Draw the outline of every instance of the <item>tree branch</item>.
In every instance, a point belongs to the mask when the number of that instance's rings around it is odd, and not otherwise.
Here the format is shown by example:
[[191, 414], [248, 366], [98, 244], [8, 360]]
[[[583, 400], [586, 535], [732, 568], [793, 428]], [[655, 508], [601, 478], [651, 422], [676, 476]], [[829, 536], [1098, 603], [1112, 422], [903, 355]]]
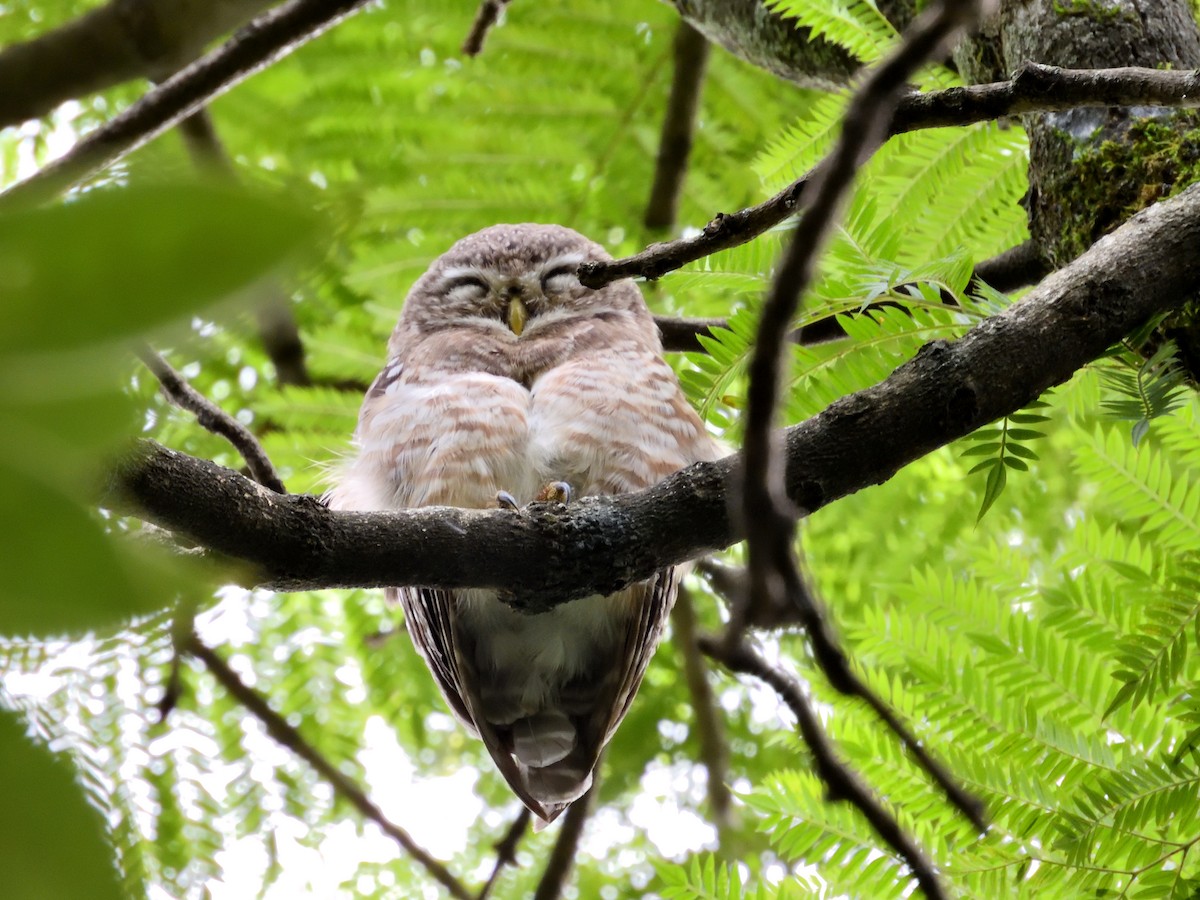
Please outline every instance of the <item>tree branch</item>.
[[497, 22], [502, 12], [511, 0], [482, 0], [478, 9], [470, 30], [461, 48], [461, 52], [468, 57], [478, 56], [482, 51], [487, 34]]
[[652, 188], [643, 220], [646, 228], [666, 230], [674, 226], [687, 170], [696, 118], [710, 50], [710, 45], [703, 35], [682, 18], [677, 26], [673, 47], [673, 75], [661, 133]]
[[877, 799], [861, 778], [840, 759], [798, 683], [780, 668], [770, 665], [762, 656], [743, 641], [730, 645], [726, 640], [702, 639], [702, 650], [734, 672], [755, 677], [772, 687], [796, 717], [801, 736], [813, 755], [816, 773], [826, 788], [826, 797], [830, 802], [849, 801], [858, 809], [899, 859], [907, 864], [928, 898], [945, 898], [932, 865], [925, 859], [922, 851], [900, 826], [894, 816]]
[[528, 826], [531, 814], [527, 808], [522, 808], [505, 834], [495, 845], [496, 859], [493, 869], [488, 879], [480, 890], [475, 900], [487, 900], [501, 872], [505, 866], [516, 866], [516, 849]]
[[261, 722], [272, 738], [304, 760], [365, 818], [374, 822], [391, 837], [420, 865], [458, 900], [474, 900], [473, 896], [444, 865], [421, 848], [405, 830], [391, 822], [374, 802], [352, 781], [327, 760], [292, 726], [252, 689], [244, 683], [219, 655], [193, 635], [186, 645], [187, 652], [198, 659], [222, 686], [244, 707]]
[[585, 823], [591, 813], [598, 782], [598, 774], [594, 774], [593, 786], [582, 797], [571, 804], [564, 815], [560, 831], [542, 876], [537, 886], [533, 900], [557, 900], [561, 895], [573, 864]]
[[[738, 458], [692, 466], [644, 492], [608, 498], [583, 498], [566, 508], [533, 505], [522, 512], [433, 508], [371, 513], [332, 512], [310, 496], [277, 496], [230, 470], [141, 441], [113, 468], [103, 501], [108, 508], [142, 518], [255, 568], [249, 576], [258, 584], [284, 590], [421, 585], [449, 588], [486, 587], [507, 591], [513, 604], [534, 612], [583, 596], [611, 593], [658, 570], [733, 544], [744, 536], [729, 518], [728, 496]], [[839, 400], [818, 415], [785, 431], [787, 496], [809, 513], [860, 489], [886, 481], [903, 466], [989, 422], [1021, 408], [1107, 350], [1152, 315], [1178, 306], [1200, 289], [1200, 184], [1133, 217], [1072, 263], [1048, 277], [1017, 304], [978, 325], [957, 341], [933, 341], [882, 383]]]
[[728, 786], [729, 748], [723, 720], [709, 680], [707, 668], [701, 655], [694, 598], [691, 591], [681, 584], [671, 615], [673, 641], [678, 651], [691, 703], [700, 759], [706, 770], [706, 790], [713, 821], [716, 827], [720, 844], [725, 846], [727, 834], [732, 825], [732, 795]]
[[[978, 264], [973, 273], [973, 279], [984, 281], [997, 290], [1005, 293], [1034, 284], [1050, 272], [1052, 268], [1033, 241], [1027, 241]], [[713, 337], [713, 329], [728, 328], [727, 320], [720, 318], [692, 318], [655, 315], [654, 319], [666, 352], [708, 352], [699, 340], [700, 336]], [[809, 346], [845, 337], [845, 331], [836, 315], [819, 319], [791, 331], [788, 336], [790, 342], [804, 346]], [[886, 300], [869, 304], [862, 313], [884, 306], [898, 306], [894, 301]], [[850, 315], [859, 314], [851, 310]]]
[[[898, 102], [888, 127], [889, 136], [926, 128], [965, 125], [1022, 113], [1042, 113], [1082, 107], [1120, 105], [1200, 106], [1200, 74], [1193, 71], [1165, 71], [1143, 68], [1125, 68], [1104, 70], [1069, 70], [1027, 62], [1010, 81], [905, 96]], [[758, 205], [730, 214], [718, 213], [697, 235], [651, 245], [637, 254], [614, 261], [585, 263], [579, 270], [580, 282], [594, 289], [628, 276], [654, 279], [710, 254], [747, 243], [800, 211], [808, 201], [804, 195], [810, 172]]]
[[62, 157], [0, 194], [0, 204], [40, 202], [66, 190], [154, 138], [247, 77], [283, 57], [345, 18], [368, 0], [292, 0], [254, 20], [223, 45], [170, 77], [100, 128], [87, 135]]
[[162, 392], [169, 401], [180, 408], [193, 414], [200, 425], [210, 432], [226, 439], [241, 455], [255, 481], [278, 494], [287, 494], [286, 489], [266, 453], [256, 438], [245, 426], [197, 391], [159, 354], [148, 346], [139, 350], [139, 356], [159, 381]]
[[[804, 585], [793, 550], [797, 512], [786, 493], [783, 458], [773, 426], [782, 389], [782, 363], [791, 322], [839, 210], [859, 168], [883, 142], [897, 95], [925, 62], [978, 19], [981, 4], [944, 0], [918, 20], [897, 51], [871, 72], [848, 106], [836, 145], [813, 173], [810, 205], [794, 231], [761, 312], [753, 353], [749, 364], [740, 506], [741, 523], [746, 532], [748, 588], [744, 601], [734, 605], [725, 640], [731, 665], [749, 666], [756, 657], [745, 645], [744, 632], [748, 621], [765, 611], [793, 607], [799, 610], [808, 639], [821, 670], [838, 691], [865, 699], [942, 787], [951, 801], [983, 830], [980, 803], [961, 790], [921, 747], [881, 700], [854, 674], [821, 609]], [[827, 738], [798, 689], [793, 698], [803, 736], [818, 760], [818, 772], [833, 795], [850, 802], [866, 817], [878, 834], [906, 861], [923, 892], [932, 899], [946, 896], [930, 862], [892, 816], [825, 746]], [[782, 693], [784, 680], [759, 670], [758, 675]]]
[[198, 55], [209, 42], [244, 23], [278, 0], [212, 0], [208, 2], [180, 2], [176, 0], [114, 0], [29, 41], [11, 45], [0, 51], [0, 129], [48, 114], [58, 104], [137, 77], [157, 78], [175, 70]]
[[976, 265], [972, 279], [984, 282], [996, 290], [1006, 293], [1037, 283], [1052, 271], [1052, 266], [1039, 245], [1032, 240], [1028, 240]]

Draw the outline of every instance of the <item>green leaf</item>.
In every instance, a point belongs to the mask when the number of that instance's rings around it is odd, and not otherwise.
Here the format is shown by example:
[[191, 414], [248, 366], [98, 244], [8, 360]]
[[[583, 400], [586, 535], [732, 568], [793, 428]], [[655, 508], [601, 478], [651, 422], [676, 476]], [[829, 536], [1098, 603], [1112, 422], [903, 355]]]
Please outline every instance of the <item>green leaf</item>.
[[0, 807], [0, 868], [4, 873], [3, 895], [14, 898], [37, 898], [41, 900], [121, 900], [125, 895], [120, 889], [100, 816], [86, 801], [67, 764], [31, 744], [11, 714], [0, 711], [0, 793], [5, 798]]
[[987, 478], [984, 495], [977, 518], [977, 523], [981, 520], [1002, 492], [1006, 483], [1006, 468], [1002, 465], [994, 465]]
[[169, 604], [174, 596], [173, 581], [151, 547], [143, 547], [136, 561], [129, 548], [119, 545], [115, 537], [104, 533], [98, 516], [87, 511], [59, 486], [0, 461], [0, 515], [6, 523], [20, 523], [20, 527], [6, 528], [4, 576], [0, 581], [0, 634], [63, 635], [107, 627]]
[[0, 350], [26, 353], [71, 348], [125, 338], [227, 296], [269, 273], [315, 236], [314, 216], [281, 199], [218, 184], [175, 184], [97, 190], [52, 207], [13, 211], [0, 218]]

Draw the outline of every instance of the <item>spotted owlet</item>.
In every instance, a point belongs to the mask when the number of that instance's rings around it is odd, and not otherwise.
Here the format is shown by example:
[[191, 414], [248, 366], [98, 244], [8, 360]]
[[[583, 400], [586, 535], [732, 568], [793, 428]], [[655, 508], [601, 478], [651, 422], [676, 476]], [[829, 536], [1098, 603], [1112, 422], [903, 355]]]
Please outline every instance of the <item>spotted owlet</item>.
[[[638, 289], [626, 280], [592, 291], [576, 280], [579, 263], [610, 258], [603, 248], [564, 226], [499, 224], [459, 240], [412, 287], [388, 347], [388, 360], [365, 398], [355, 436], [357, 453], [328, 497], [334, 509], [375, 510], [438, 505], [481, 508], [637, 491], [696, 461], [717, 459], [722, 453], [684, 397], [663, 355], [657, 329]], [[542, 820], [551, 821], [588, 789], [600, 753], [630, 706], [675, 599], [676, 572], [668, 570], [612, 595], [579, 599], [534, 616], [514, 611], [489, 590], [390, 589], [402, 604], [412, 638], [456, 716], [481, 737], [499, 769], [520, 799]]]

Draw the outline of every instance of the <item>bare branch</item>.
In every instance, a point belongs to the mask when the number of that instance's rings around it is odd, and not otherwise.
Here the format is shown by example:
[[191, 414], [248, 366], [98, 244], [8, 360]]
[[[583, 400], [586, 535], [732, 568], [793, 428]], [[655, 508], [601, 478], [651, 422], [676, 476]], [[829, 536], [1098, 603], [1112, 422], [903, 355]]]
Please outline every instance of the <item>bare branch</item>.
[[[1036, 283], [1051, 271], [1050, 265], [1034, 242], [1027, 241], [977, 265], [972, 277], [985, 282], [996, 290], [1007, 292]], [[719, 318], [690, 318], [663, 316], [654, 316], [664, 347], [667, 352], [706, 352], [699, 336], [711, 337], [715, 328], [728, 328], [727, 320]], [[805, 346], [809, 346], [845, 337], [845, 331], [836, 316], [828, 316], [792, 330], [787, 337], [790, 342]], [[892, 301], [880, 301], [868, 305], [863, 312], [885, 307], [900, 306]]]
[[1008, 81], [908, 95], [900, 102], [892, 118], [889, 131], [893, 135], [923, 128], [957, 126], [1022, 114], [1055, 112], [1084, 107], [1153, 106], [1188, 108], [1200, 107], [1200, 71], [1174, 71], [1140, 67], [1124, 67], [1105, 69], [1068, 69], [1026, 61]]
[[211, 40], [243, 24], [278, 0], [212, 0], [206, 3], [181, 3], [176, 0], [114, 0], [29, 41], [13, 44], [0, 51], [0, 128], [48, 114], [58, 104], [137, 77], [156, 78], [175, 70], [198, 55]]
[[[531, 506], [520, 512], [434, 508], [370, 513], [331, 512], [310, 496], [278, 496], [227, 469], [141, 441], [112, 470], [103, 503], [115, 511], [135, 515], [255, 568], [249, 575], [259, 584], [287, 590], [418, 585], [447, 588], [484, 587], [505, 591], [511, 604], [533, 611], [592, 594], [608, 594], [664, 568], [730, 545], [744, 536], [729, 516], [728, 503], [737, 457], [691, 467], [642, 492], [608, 498], [582, 498], [567, 508]], [[785, 431], [787, 496], [803, 510], [814, 511], [850, 493], [887, 480], [903, 466], [997, 418], [1020, 409], [1116, 343], [1154, 314], [1178, 307], [1200, 287], [1200, 184], [1137, 214], [1073, 262], [1048, 277], [1019, 303], [977, 325], [957, 341], [932, 341], [882, 383], [839, 400], [818, 415]]]
[[420, 847], [406, 831], [389, 820], [380, 809], [357, 785], [330, 762], [260, 696], [242, 681], [219, 655], [193, 635], [186, 645], [187, 652], [198, 659], [222, 686], [249, 712], [259, 720], [273, 739], [305, 761], [365, 818], [374, 822], [391, 837], [420, 865], [458, 900], [475, 900], [466, 888], [442, 863]]
[[700, 757], [707, 774], [706, 790], [713, 820], [721, 843], [725, 845], [725, 836], [732, 826], [732, 795], [728, 786], [729, 750], [723, 719], [709, 681], [708, 671], [700, 652], [694, 597], [691, 591], [681, 586], [671, 615], [673, 640], [680, 656], [686, 685], [690, 696]]
[[505, 866], [516, 865], [516, 849], [528, 826], [531, 814], [527, 808], [522, 808], [503, 838], [495, 844], [496, 856], [496, 861], [491, 874], [477, 895], [476, 900], [487, 900], [501, 872]]
[[[820, 608], [804, 584], [793, 552], [796, 512], [786, 493], [783, 458], [773, 428], [781, 387], [781, 362], [791, 323], [800, 298], [811, 279], [812, 268], [859, 167], [883, 141], [896, 97], [920, 67], [962, 30], [973, 24], [980, 12], [979, 4], [945, 0], [920, 18], [897, 51], [869, 74], [847, 109], [835, 148], [813, 173], [811, 205], [796, 227], [761, 313], [757, 339], [749, 366], [740, 511], [747, 542], [749, 588], [745, 603], [735, 605], [725, 640], [733, 664], [745, 666], [756, 661], [744, 645], [744, 627], [758, 611], [794, 606], [799, 610], [818, 665], [838, 691], [865, 698], [912, 752], [921, 751], [920, 761], [959, 808], [983, 829], [980, 804], [950, 780], [946, 772], [931, 759], [880, 699], [853, 673]], [[803, 736], [818, 757], [818, 770], [834, 795], [839, 792], [859, 809], [877, 831], [907, 863], [928, 898], [945, 896], [930, 863], [884, 808], [842, 768], [831, 765], [832, 753], [822, 762], [817, 750], [826, 739], [798, 689], [794, 698]], [[783, 693], [785, 682], [760, 670], [759, 676]]]
[[255, 481], [278, 494], [287, 494], [286, 489], [266, 453], [255, 437], [245, 426], [197, 391], [159, 354], [148, 346], [139, 350], [139, 356], [159, 381], [163, 394], [171, 403], [193, 414], [200, 425], [210, 432], [227, 439], [241, 455]]
[[257, 71], [278, 60], [320, 34], [365, 4], [368, 0], [292, 0], [254, 20], [223, 45], [173, 75], [100, 128], [83, 138], [66, 154], [0, 195], [0, 205], [16, 203], [38, 203], [66, 190], [144, 144]]
[[[1105, 70], [1071, 70], [1028, 63], [1009, 81], [905, 96], [897, 103], [888, 128], [889, 136], [925, 128], [965, 125], [1023, 113], [1042, 113], [1082, 107], [1121, 105], [1155, 105], [1185, 107], [1200, 106], [1200, 73], [1192, 71], [1165, 71], [1134, 67]], [[804, 194], [810, 172], [762, 203], [731, 214], [718, 213], [698, 235], [651, 245], [635, 255], [610, 262], [587, 263], [579, 268], [580, 281], [593, 289], [625, 277], [657, 278], [710, 254], [746, 243], [794, 215], [808, 202]]]
[[482, 51], [487, 34], [497, 22], [500, 16], [511, 0], [482, 0], [478, 9], [470, 30], [461, 48], [463, 54], [469, 57], [478, 56]]
[[826, 787], [826, 797], [830, 802], [845, 801], [852, 803], [863, 815], [884, 841], [909, 868], [926, 896], [935, 899], [945, 897], [932, 866], [917, 845], [904, 831], [893, 816], [875, 797], [868, 786], [840, 759], [796, 680], [780, 669], [771, 665], [758, 653], [743, 641], [730, 645], [726, 640], [702, 639], [702, 650], [734, 672], [756, 677], [774, 689], [796, 717], [801, 736], [813, 755], [816, 773]]
[[668, 229], [674, 226], [687, 170], [695, 125], [710, 47], [705, 37], [682, 18], [677, 26], [673, 48], [674, 56], [673, 77], [663, 122], [652, 189], [644, 217], [644, 224], [651, 229]]
[[571, 870], [585, 823], [591, 812], [597, 787], [599, 765], [592, 786], [585, 795], [570, 805], [563, 817], [558, 837], [532, 900], [557, 900], [561, 895]]

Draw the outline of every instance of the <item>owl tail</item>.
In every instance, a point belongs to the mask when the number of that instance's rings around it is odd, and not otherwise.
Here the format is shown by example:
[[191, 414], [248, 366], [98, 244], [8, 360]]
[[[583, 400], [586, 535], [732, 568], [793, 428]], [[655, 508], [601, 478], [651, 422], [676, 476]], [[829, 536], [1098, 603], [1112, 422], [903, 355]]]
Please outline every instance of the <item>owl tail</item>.
[[512, 725], [512, 754], [527, 791], [546, 808], [565, 806], [582, 796], [591, 785], [594, 755], [586, 753], [575, 725], [566, 714], [558, 710], [545, 710], [535, 715], [519, 720]]
[[598, 749], [582, 739], [575, 722], [563, 711], [551, 708], [504, 725], [485, 722], [478, 730], [499, 769], [514, 791], [539, 818], [535, 825], [538, 830], [558, 817], [565, 808], [586, 793], [592, 783], [592, 771], [597, 761]]

